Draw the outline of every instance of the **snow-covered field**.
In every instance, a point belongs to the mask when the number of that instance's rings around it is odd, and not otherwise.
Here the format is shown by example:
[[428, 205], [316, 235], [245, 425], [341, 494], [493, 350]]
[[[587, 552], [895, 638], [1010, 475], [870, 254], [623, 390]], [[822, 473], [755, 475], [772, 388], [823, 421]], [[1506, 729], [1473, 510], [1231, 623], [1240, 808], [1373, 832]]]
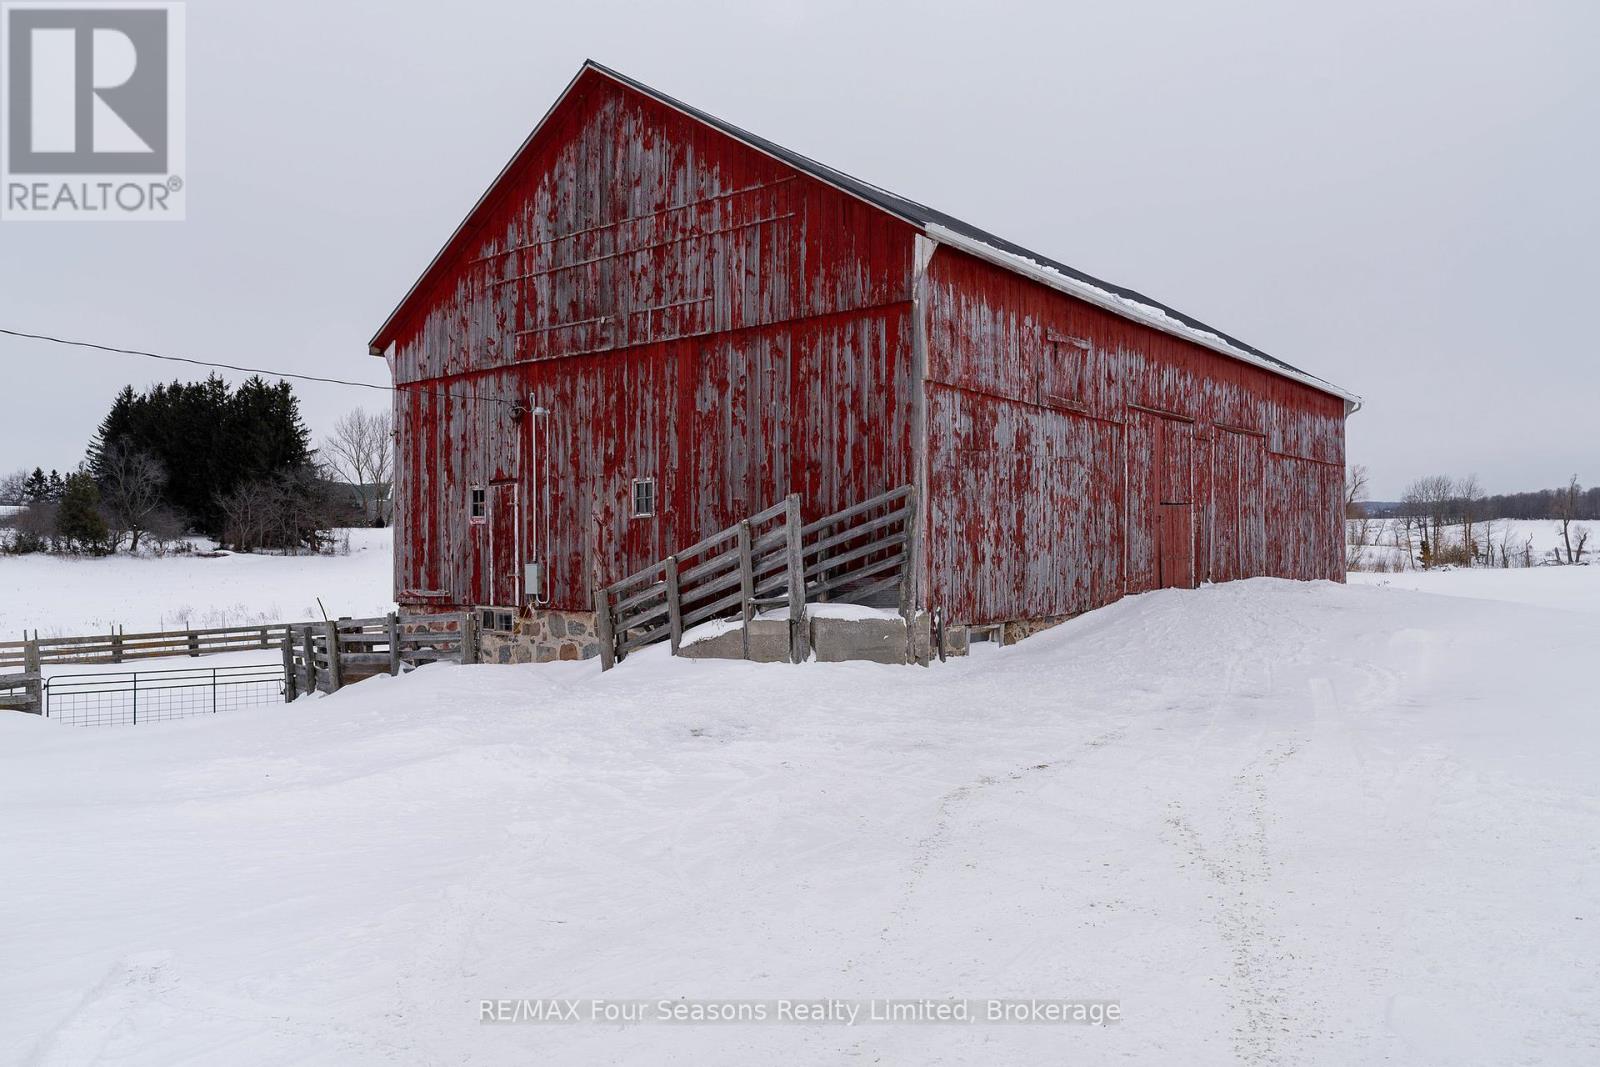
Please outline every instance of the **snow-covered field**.
[[[1593, 667], [1600, 617], [1546, 605], [1547, 592], [1486, 582], [1463, 596], [1419, 592], [1388, 586], [1251, 582], [1134, 597], [1016, 645], [930, 669], [865, 665], [762, 666], [675, 660], [654, 648], [602, 676], [592, 664], [430, 668], [284, 707], [139, 728], [72, 730], [25, 716], [0, 717], [0, 1061], [48, 1063], [1138, 1063], [1517, 1064], [1600, 1062], [1600, 736]], [[1081, 997], [1118, 1001], [1118, 1025], [482, 1025], [480, 1000], [561, 996], [643, 998]]]
[[1382, 589], [1415, 591], [1445, 596], [1508, 601], [1578, 612], [1600, 613], [1600, 565], [1584, 566], [1540, 567], [1529, 569], [1463, 568], [1387, 573], [1351, 573], [1347, 580], [1353, 585]]
[[392, 538], [390, 530], [351, 529], [348, 555], [288, 556], [260, 554], [176, 555], [159, 558], [119, 556], [77, 559], [44, 555], [0, 556], [0, 633], [17, 640], [24, 628], [50, 637], [105, 633], [118, 624], [129, 632], [300, 621], [322, 617], [315, 604], [320, 596], [329, 616], [371, 617], [392, 610]]
[[[1515, 567], [1529, 560], [1536, 566], [1551, 558], [1553, 550], [1565, 550], [1559, 522], [1550, 519], [1536, 520], [1496, 518], [1475, 522], [1473, 531], [1474, 539], [1481, 549], [1491, 543], [1498, 559], [1503, 548]], [[1403, 567], [1407, 552], [1399, 543], [1403, 539], [1397, 532], [1396, 520], [1384, 519], [1346, 520], [1347, 539], [1352, 546], [1360, 546], [1360, 557], [1364, 568], [1375, 569], [1380, 565], [1396, 569]], [[1465, 532], [1462, 524], [1447, 524], [1442, 529], [1445, 544], [1458, 545], [1463, 543]], [[1575, 547], [1580, 530], [1593, 529], [1600, 524], [1588, 521], [1573, 522], [1569, 532]], [[1591, 537], [1585, 559], [1593, 559], [1600, 542]], [[1409, 553], [1413, 566], [1419, 546], [1414, 529]]]

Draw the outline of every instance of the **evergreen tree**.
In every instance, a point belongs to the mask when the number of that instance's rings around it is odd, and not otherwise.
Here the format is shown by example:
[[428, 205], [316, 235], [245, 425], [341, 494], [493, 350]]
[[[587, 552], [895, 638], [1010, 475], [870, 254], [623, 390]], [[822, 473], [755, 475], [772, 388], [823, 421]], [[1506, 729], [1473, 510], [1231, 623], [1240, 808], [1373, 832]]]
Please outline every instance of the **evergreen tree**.
[[100, 480], [109, 476], [107, 457], [118, 444], [154, 459], [165, 473], [165, 503], [173, 510], [190, 518], [198, 529], [219, 538], [227, 521], [220, 501], [242, 485], [284, 477], [310, 464], [310, 434], [300, 417], [297, 399], [288, 383], [272, 384], [253, 376], [233, 391], [215, 374], [203, 382], [158, 384], [141, 395], [126, 387], [114, 399], [89, 448], [88, 466]]
[[23, 502], [29, 504], [35, 504], [49, 501], [49, 481], [41, 468], [37, 467], [26, 478], [23, 484]]
[[69, 548], [102, 555], [109, 550], [109, 530], [100, 510], [100, 493], [93, 476], [84, 470], [69, 476], [65, 481], [65, 487], [56, 515], [56, 534]]

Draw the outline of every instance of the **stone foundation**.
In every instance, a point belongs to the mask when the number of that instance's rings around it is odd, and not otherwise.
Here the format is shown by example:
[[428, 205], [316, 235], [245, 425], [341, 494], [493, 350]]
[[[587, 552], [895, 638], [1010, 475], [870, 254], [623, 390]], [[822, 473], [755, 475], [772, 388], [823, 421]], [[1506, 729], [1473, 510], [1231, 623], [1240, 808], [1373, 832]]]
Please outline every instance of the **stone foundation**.
[[483, 630], [479, 635], [479, 661], [487, 663], [539, 663], [586, 660], [598, 656], [599, 644], [595, 632], [594, 612], [570, 612], [534, 608], [516, 619], [513, 632]]
[[1010, 621], [1003, 624], [1002, 633], [1002, 645], [1011, 645], [1035, 634], [1054, 627], [1074, 617], [1074, 615], [1062, 615]]

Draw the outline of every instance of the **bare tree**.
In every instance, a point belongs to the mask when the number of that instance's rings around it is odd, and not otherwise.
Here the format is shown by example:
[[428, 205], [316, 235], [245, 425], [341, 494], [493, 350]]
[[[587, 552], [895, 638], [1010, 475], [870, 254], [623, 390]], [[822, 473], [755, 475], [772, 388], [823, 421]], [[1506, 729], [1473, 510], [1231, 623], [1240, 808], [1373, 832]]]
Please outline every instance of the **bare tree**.
[[391, 412], [372, 413], [358, 407], [340, 419], [331, 435], [324, 440], [321, 451], [328, 467], [335, 476], [354, 490], [363, 514], [376, 526], [387, 525], [393, 465], [393, 425]]
[[329, 494], [330, 484], [315, 467], [306, 466], [275, 477], [241, 484], [217, 500], [225, 518], [223, 541], [236, 550], [248, 552], [263, 549], [294, 553], [304, 549], [320, 553], [333, 545], [332, 532], [338, 510]]
[[1550, 516], [1558, 522], [1566, 551], [1566, 562], [1571, 563], [1576, 561], [1572, 541], [1572, 523], [1580, 517], [1579, 513], [1582, 502], [1582, 490], [1575, 474], [1569, 480], [1567, 486], [1557, 491], [1551, 505]]
[[1402, 512], [1408, 517], [1416, 519], [1422, 528], [1422, 562], [1425, 567], [1431, 566], [1439, 556], [1443, 529], [1447, 523], [1455, 493], [1453, 480], [1444, 475], [1434, 475], [1415, 480], [1407, 488], [1402, 498]]
[[1366, 517], [1366, 510], [1361, 502], [1367, 493], [1369, 481], [1368, 468], [1360, 463], [1347, 467], [1345, 482], [1345, 509], [1347, 518], [1359, 518]]
[[130, 551], [137, 552], [141, 538], [150, 526], [152, 517], [164, 508], [165, 471], [159, 461], [119, 440], [104, 451], [100, 469], [101, 497], [112, 532], [118, 542], [125, 533], [130, 539]]
[[1348, 564], [1350, 560], [1359, 561], [1363, 554], [1360, 550], [1366, 546], [1371, 538], [1371, 519], [1363, 502], [1368, 489], [1368, 471], [1366, 466], [1357, 464], [1347, 467], [1344, 487], [1347, 549], [1347, 569], [1357, 569], [1355, 565]]
[[1463, 546], [1462, 560], [1465, 565], [1470, 566], [1478, 556], [1478, 550], [1474, 524], [1483, 504], [1484, 492], [1475, 472], [1459, 480], [1455, 486], [1455, 494], [1463, 531]]
[[6, 475], [0, 475], [0, 505], [20, 506], [25, 503], [24, 487], [28, 474], [27, 470], [21, 469]]
[[57, 546], [56, 522], [58, 505], [56, 501], [38, 501], [27, 504], [10, 522], [15, 531], [15, 537], [11, 547], [14, 552], [27, 553], [54, 550]]

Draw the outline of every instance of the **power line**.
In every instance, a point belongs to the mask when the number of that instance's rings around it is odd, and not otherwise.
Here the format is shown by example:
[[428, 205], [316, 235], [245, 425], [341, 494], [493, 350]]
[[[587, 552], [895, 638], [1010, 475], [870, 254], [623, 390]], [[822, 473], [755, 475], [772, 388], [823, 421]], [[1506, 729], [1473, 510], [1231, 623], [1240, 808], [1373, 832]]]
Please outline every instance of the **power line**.
[[[0, 334], [13, 337], [94, 350], [108, 353], [137, 356], [210, 368], [327, 384], [392, 392], [401, 392], [413, 387], [399, 387], [243, 366], [160, 353], [145, 350], [126, 348], [21, 331], [0, 327]], [[446, 392], [437, 393], [427, 390], [432, 395], [468, 400], [506, 404], [516, 406], [516, 402], [504, 398]]]

